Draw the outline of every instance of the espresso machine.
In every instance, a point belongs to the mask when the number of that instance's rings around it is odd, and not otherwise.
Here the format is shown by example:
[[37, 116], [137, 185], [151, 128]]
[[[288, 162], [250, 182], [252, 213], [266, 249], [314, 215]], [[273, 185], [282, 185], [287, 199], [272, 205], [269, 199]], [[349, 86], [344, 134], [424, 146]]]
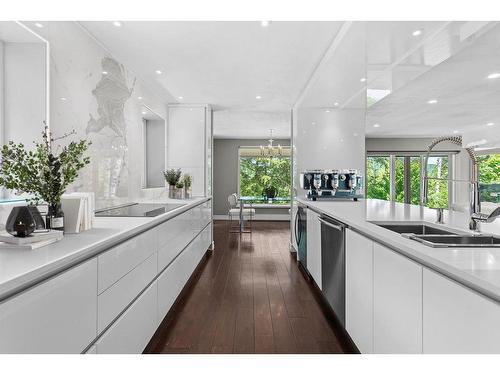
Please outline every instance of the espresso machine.
[[300, 174], [300, 180], [301, 188], [307, 191], [307, 198], [314, 201], [318, 199], [347, 199], [356, 201], [363, 197], [362, 190], [362, 177], [358, 171], [354, 169], [346, 169], [344, 170], [312, 170], [306, 171]]

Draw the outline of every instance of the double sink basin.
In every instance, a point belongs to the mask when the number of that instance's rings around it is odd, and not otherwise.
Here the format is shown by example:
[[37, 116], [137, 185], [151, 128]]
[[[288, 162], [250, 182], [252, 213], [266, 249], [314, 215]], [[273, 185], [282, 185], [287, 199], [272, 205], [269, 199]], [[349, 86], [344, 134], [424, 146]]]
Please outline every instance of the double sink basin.
[[371, 222], [381, 227], [400, 234], [405, 237], [422, 243], [428, 246], [445, 248], [450, 247], [500, 247], [500, 238], [494, 236], [483, 234], [473, 234], [465, 232], [456, 231], [452, 229], [442, 227], [438, 224], [433, 225], [429, 223], [421, 222], [414, 222], [410, 223], [406, 222]]

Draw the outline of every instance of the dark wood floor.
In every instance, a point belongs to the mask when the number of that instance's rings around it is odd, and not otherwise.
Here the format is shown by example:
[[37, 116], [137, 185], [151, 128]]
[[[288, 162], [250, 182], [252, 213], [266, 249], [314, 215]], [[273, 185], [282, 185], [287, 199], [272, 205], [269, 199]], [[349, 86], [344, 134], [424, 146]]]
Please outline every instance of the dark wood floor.
[[323, 312], [318, 298], [313, 288], [300, 271], [294, 256], [289, 251], [289, 224], [285, 222], [254, 222], [253, 234], [240, 234], [229, 233], [226, 222], [220, 221], [214, 224], [215, 251], [209, 255], [181, 296], [146, 349], [145, 353], [343, 353], [349, 350], [341, 333], [336, 335], [336, 326]]

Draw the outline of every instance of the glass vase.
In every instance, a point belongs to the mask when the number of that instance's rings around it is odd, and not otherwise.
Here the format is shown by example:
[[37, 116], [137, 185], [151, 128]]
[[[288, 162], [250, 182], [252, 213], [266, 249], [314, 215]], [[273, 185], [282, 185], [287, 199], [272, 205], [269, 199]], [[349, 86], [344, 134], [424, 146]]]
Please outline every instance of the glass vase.
[[47, 229], [64, 231], [64, 214], [61, 203], [56, 203], [54, 204], [49, 204], [47, 216], [46, 221], [46, 227]]

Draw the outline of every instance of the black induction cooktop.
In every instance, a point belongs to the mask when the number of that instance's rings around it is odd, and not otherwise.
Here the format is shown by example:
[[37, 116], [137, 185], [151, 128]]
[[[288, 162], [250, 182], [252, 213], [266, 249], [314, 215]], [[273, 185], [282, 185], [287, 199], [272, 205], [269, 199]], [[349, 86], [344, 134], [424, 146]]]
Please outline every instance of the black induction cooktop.
[[98, 210], [95, 212], [95, 216], [100, 217], [154, 217], [168, 212], [185, 205], [181, 203], [177, 204], [169, 203], [162, 204], [148, 203], [131, 203], [124, 205]]

